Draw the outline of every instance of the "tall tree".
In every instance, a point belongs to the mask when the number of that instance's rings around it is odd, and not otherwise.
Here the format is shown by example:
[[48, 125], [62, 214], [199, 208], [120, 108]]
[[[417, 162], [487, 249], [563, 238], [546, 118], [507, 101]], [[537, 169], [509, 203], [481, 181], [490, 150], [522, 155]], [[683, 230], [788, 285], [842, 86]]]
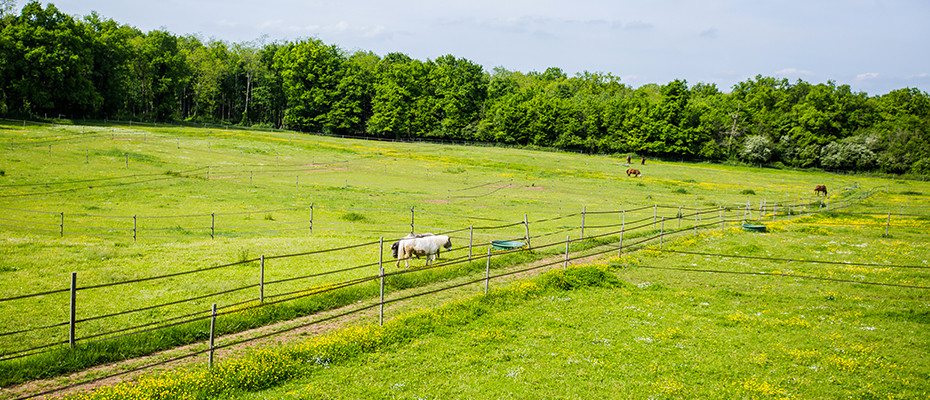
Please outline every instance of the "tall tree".
[[96, 99], [99, 103], [94, 104], [94, 114], [98, 117], [117, 117], [124, 109], [129, 91], [131, 74], [130, 63], [133, 52], [130, 44], [133, 38], [143, 36], [140, 31], [125, 25], [121, 25], [111, 19], [103, 19], [95, 12], [84, 18], [84, 27], [88, 37], [92, 38], [91, 46], [93, 65], [91, 78], [94, 86], [99, 95]]
[[320, 40], [313, 39], [302, 42], [291, 43], [275, 54], [275, 68], [280, 70], [283, 81], [283, 87], [287, 100], [287, 108], [283, 123], [290, 128], [315, 131], [331, 130], [337, 124], [330, 113], [335, 102], [338, 84], [345, 72], [345, 59], [337, 47], [333, 45], [326, 45]]
[[91, 79], [93, 66], [93, 54], [91, 50], [91, 41], [75, 20], [50, 4], [44, 10], [39, 2], [33, 1], [26, 5], [19, 16], [4, 25], [0, 37], [0, 57], [4, 62], [4, 81], [0, 83], [6, 96], [9, 107], [16, 112], [35, 115], [52, 114], [83, 115], [93, 110], [94, 104], [99, 102], [99, 95], [95, 90]]

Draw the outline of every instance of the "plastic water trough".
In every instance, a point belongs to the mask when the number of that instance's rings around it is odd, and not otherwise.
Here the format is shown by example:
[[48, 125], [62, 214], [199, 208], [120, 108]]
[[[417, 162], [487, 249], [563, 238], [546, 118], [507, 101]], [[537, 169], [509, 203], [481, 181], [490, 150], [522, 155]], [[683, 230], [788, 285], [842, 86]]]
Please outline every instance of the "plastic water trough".
[[518, 241], [508, 240], [492, 240], [491, 242], [493, 250], [510, 250], [515, 249], [526, 246], [526, 244], [522, 242]]
[[743, 223], [742, 226], [743, 230], [751, 232], [766, 232], [766, 227], [765, 225], [757, 224], [751, 224]]

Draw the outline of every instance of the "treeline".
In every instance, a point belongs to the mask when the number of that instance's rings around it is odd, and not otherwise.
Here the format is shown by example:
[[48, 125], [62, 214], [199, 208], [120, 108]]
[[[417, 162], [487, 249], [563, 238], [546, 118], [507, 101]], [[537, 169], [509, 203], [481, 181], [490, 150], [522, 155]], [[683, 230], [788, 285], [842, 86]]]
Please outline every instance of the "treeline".
[[64, 115], [70, 118], [211, 122], [375, 137], [453, 139], [556, 148], [594, 153], [629, 153], [688, 160], [727, 160], [758, 164], [919, 175], [930, 175], [930, 98], [927, 93], [910, 87], [873, 97], [832, 82], [818, 84], [759, 76], [736, 85], [726, 94], [712, 84], [689, 85], [683, 80], [632, 88], [611, 74], [585, 73], [570, 77], [557, 68], [525, 73], [498, 68], [488, 72], [469, 60], [448, 55], [424, 62], [396, 52], [382, 56], [363, 51], [350, 53], [315, 39], [284, 43], [228, 43], [156, 30], [145, 32], [93, 14], [77, 19], [62, 13], [53, 5], [30, 2], [17, 16], [7, 10], [0, 20], [0, 113], [10, 116], [35, 117]]

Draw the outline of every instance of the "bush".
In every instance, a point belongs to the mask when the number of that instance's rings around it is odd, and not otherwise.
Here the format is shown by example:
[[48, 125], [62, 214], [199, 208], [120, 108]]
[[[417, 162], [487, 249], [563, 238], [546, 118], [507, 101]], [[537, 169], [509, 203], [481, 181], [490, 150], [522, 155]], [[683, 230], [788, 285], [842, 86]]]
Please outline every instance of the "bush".
[[871, 136], [856, 136], [845, 139], [838, 143], [832, 142], [828, 144], [821, 149], [821, 165], [825, 168], [829, 169], [850, 170], [857, 170], [861, 171], [873, 169], [878, 159], [877, 155], [872, 150], [875, 146], [876, 139]]
[[771, 159], [773, 146], [771, 140], [764, 136], [751, 136], [746, 139], [740, 152], [740, 158], [744, 161], [754, 164], [759, 164], [767, 162]]
[[745, 189], [741, 191], [740, 194], [745, 195], [755, 195], [756, 193], [751, 189]]

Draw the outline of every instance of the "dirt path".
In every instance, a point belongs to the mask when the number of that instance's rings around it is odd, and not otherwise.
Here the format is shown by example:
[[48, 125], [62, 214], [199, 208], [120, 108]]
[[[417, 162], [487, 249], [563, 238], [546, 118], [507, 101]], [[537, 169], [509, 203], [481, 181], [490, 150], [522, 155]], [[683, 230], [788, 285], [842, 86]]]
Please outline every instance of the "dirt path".
[[[162, 371], [207, 363], [207, 353], [172, 361], [168, 361], [207, 349], [208, 343], [201, 342], [167, 350], [146, 356], [95, 367], [65, 376], [44, 380], [33, 381], [12, 387], [0, 389], [0, 399], [18, 399], [53, 391], [45, 396], [63, 396], [71, 393], [92, 391], [97, 388], [135, 379], [141, 376]], [[377, 298], [367, 302], [348, 306], [221, 337], [215, 342], [216, 346], [282, 331], [287, 331], [263, 338], [223, 348], [215, 353], [215, 362], [238, 356], [252, 348], [288, 343], [331, 332], [350, 326], [378, 322], [379, 308], [374, 307], [358, 312], [351, 311], [373, 304], [377, 304]], [[418, 309], [432, 308], [452, 300], [484, 292], [484, 284], [477, 283], [392, 303], [385, 306], [385, 320], [389, 320], [391, 315], [398, 315]], [[538, 275], [553, 268], [562, 268], [563, 255], [544, 259], [503, 269], [493, 269], [494, 275], [552, 264], [548, 266], [517, 273], [494, 279], [490, 283], [491, 287], [507, 285], [514, 281]], [[456, 285], [484, 277], [482, 273], [465, 276], [420, 287], [393, 292], [385, 300], [404, 297]], [[574, 252], [570, 264], [588, 264], [606, 256], [582, 256]]]

